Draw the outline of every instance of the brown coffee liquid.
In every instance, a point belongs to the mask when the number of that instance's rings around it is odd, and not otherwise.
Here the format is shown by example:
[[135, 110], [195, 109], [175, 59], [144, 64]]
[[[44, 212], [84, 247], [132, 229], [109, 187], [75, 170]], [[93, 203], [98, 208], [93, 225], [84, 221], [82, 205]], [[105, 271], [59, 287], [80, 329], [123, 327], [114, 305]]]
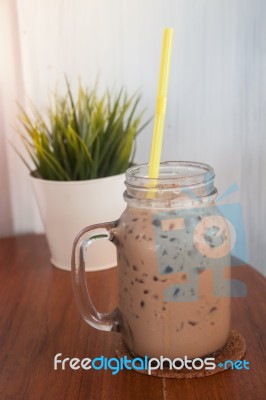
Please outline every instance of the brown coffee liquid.
[[[123, 321], [123, 337], [127, 345], [134, 354], [141, 356], [158, 357], [162, 356], [172, 358], [188, 356], [190, 358], [201, 357], [215, 352], [225, 344], [229, 333], [230, 325], [230, 297], [215, 297], [213, 287], [213, 271], [206, 266], [195, 268], [198, 275], [198, 293], [195, 301], [166, 301], [164, 292], [169, 287], [178, 284], [188, 285], [189, 275], [181, 265], [177, 273], [172, 267], [177, 261], [178, 257], [190, 257], [189, 250], [185, 249], [180, 245], [177, 254], [172, 257], [172, 264], [166, 267], [163, 274], [159, 272], [154, 229], [154, 211], [143, 208], [128, 207], [121, 218], [118, 233], [119, 242], [118, 249], [118, 264], [120, 285], [119, 306]], [[174, 238], [170, 224], [169, 229], [161, 236], [165, 247], [162, 252], [173, 246]], [[224, 278], [230, 278], [229, 268], [224, 268]], [[223, 259], [224, 267], [230, 266], [229, 255], [227, 261]], [[183, 290], [176, 289], [176, 296], [182, 296]], [[192, 300], [194, 291], [192, 287], [191, 292]]]

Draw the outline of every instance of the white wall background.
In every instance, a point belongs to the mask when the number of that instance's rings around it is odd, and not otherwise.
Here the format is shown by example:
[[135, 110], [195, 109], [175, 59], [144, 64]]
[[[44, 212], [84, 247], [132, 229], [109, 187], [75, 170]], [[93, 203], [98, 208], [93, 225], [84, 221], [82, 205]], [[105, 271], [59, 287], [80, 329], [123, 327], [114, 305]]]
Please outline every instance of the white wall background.
[[[25, 102], [25, 93], [42, 109], [47, 105], [49, 93], [57, 85], [63, 88], [65, 72], [74, 86], [79, 76], [88, 85], [93, 84], [98, 74], [103, 89], [106, 85], [118, 88], [123, 84], [131, 93], [140, 87], [143, 94], [143, 106], [148, 105], [147, 116], [153, 115], [154, 111], [163, 27], [172, 26], [175, 32], [163, 153], [163, 160], [177, 159], [201, 161], [211, 164], [215, 169], [217, 177], [216, 181], [220, 194], [234, 182], [238, 183], [240, 190], [237, 198], [241, 201], [244, 211], [251, 264], [266, 274], [266, 236], [265, 232], [266, 212], [266, 190], [265, 186], [266, 160], [266, 0], [45, 0], [0, 0], [0, 40], [1, 47], [0, 70], [0, 235], [4, 236], [29, 232], [39, 232], [43, 229], [27, 177], [28, 173], [7, 142], [8, 138], [20, 146], [12, 127], [17, 112], [15, 101]], [[137, 162], [148, 162], [152, 128], [151, 124], [138, 140]]]

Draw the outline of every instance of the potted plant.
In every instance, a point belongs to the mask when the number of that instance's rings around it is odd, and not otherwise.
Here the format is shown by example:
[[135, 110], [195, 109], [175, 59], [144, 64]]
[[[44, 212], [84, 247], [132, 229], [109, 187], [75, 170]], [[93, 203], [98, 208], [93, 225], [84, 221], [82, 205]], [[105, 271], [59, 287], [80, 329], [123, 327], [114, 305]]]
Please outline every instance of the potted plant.
[[[29, 170], [33, 189], [37, 200], [44, 225], [53, 265], [62, 269], [70, 270], [70, 263], [72, 243], [78, 231], [84, 227], [100, 220], [105, 221], [117, 219], [125, 207], [122, 195], [124, 188], [124, 173], [134, 158], [135, 142], [136, 135], [147, 125], [148, 121], [141, 126], [142, 112], [137, 114], [137, 107], [141, 97], [135, 94], [129, 98], [123, 87], [118, 94], [112, 94], [108, 89], [102, 96], [98, 96], [97, 85], [90, 91], [80, 84], [77, 97], [74, 98], [68, 80], [66, 93], [62, 98], [54, 93], [52, 103], [44, 115], [35, 106], [31, 107], [32, 111], [31, 115], [21, 107], [19, 116], [20, 126], [19, 134], [28, 153], [33, 167], [19, 154]], [[116, 261], [114, 247], [106, 240], [106, 247], [100, 249], [95, 246], [90, 252], [87, 265], [89, 270], [98, 270], [114, 266]]]

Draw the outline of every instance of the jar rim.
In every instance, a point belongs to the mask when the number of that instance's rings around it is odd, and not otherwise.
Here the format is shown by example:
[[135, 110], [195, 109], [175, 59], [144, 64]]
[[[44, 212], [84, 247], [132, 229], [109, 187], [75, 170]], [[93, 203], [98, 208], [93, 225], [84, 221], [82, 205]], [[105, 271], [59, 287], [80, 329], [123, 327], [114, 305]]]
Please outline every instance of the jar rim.
[[148, 184], [149, 188], [153, 187], [157, 187], [163, 184], [171, 185], [181, 187], [189, 187], [199, 183], [205, 184], [213, 180], [215, 176], [213, 168], [209, 165], [201, 162], [185, 161], [166, 161], [160, 163], [158, 178], [152, 178], [148, 176], [149, 168], [149, 164], [147, 163], [130, 167], [126, 172], [126, 183], [136, 185], [136, 181], [140, 186]]

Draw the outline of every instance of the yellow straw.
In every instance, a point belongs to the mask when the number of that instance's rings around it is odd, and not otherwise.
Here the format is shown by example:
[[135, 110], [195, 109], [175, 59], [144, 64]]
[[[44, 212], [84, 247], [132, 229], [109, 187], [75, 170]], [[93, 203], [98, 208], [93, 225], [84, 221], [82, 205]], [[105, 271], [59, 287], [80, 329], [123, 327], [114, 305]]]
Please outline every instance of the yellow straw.
[[151, 151], [149, 169], [149, 178], [158, 178], [161, 155], [164, 124], [166, 107], [168, 86], [169, 75], [171, 56], [172, 51], [173, 33], [173, 28], [165, 28], [164, 32], [162, 49], [160, 71], [158, 87], [157, 96], [156, 109], [153, 134], [152, 146]]

